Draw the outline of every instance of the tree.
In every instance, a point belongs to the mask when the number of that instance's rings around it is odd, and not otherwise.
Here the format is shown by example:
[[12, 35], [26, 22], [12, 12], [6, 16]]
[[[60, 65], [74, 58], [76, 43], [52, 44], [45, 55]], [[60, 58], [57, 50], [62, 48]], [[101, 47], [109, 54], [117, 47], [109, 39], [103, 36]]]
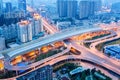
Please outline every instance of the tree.
[[107, 54], [110, 58], [111, 55], [112, 54], [108, 52]]
[[81, 80], [85, 80], [86, 76], [86, 72], [84, 71], [83, 71], [81, 76]]

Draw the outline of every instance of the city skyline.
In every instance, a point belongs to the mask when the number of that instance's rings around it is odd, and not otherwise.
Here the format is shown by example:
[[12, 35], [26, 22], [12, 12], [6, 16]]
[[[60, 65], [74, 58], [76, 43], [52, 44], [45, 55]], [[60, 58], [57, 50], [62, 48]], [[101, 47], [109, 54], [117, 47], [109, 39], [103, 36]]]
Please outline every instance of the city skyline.
[[[37, 8], [37, 6], [41, 6], [39, 4], [43, 5], [42, 4], [48, 5], [53, 4], [57, 2], [57, 0], [50, 0], [52, 1], [47, 0], [41, 1], [43, 0], [34, 0], [36, 1], [32, 0], [34, 1], [34, 4]], [[109, 5], [108, 6], [114, 3], [120, 2], [119, 0], [100, 0], [102, 1], [102, 5], [107, 5], [105, 6]], [[11, 0], [3, 0], [4, 4], [3, 5], [5, 8], [5, 3], [7, 2], [11, 2], [13, 6], [18, 7], [17, 5], [17, 1], [19, 0], [14, 0], [14, 2]], [[30, 3], [33, 1], [29, 0], [26, 0], [27, 4], [34, 5]], [[77, 0], [79, 2], [82, 0]], [[93, 1], [94, 1], [95, 0], [93, 0]]]

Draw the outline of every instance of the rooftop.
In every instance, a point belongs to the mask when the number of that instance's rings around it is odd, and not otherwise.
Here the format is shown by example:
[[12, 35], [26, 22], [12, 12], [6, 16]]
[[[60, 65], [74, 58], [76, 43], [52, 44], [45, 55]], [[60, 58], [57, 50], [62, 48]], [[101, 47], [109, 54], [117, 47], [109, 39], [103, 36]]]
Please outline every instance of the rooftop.
[[69, 74], [73, 75], [77, 73], [82, 72], [86, 69], [82, 67], [79, 67], [75, 69], [69, 72], [71, 73]]
[[25, 20], [18, 23], [21, 25], [28, 25], [29, 23], [29, 21]]
[[111, 46], [107, 46], [106, 48], [118, 53], [120, 53], [120, 45], [109, 45]]

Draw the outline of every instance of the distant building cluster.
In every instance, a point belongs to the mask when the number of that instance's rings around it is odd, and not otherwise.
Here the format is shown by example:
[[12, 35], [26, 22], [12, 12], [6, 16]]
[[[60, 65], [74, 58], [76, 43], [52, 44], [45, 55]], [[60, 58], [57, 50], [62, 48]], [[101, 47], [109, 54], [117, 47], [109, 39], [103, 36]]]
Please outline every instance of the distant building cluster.
[[[26, 0], [18, 0], [18, 8], [14, 7], [11, 2], [9, 2], [3, 3], [3, 0], [0, 0], [0, 15], [6, 13], [10, 13], [16, 11], [22, 12], [20, 11], [25, 12], [26, 12], [27, 9]], [[3, 6], [5, 3], [5, 7]]]
[[[57, 14], [58, 16], [54, 19], [53, 17], [53, 23], [56, 24], [56, 25], [58, 29], [59, 30], [63, 30], [67, 29], [71, 27], [79, 27], [84, 25], [84, 21], [82, 23], [82, 20], [88, 20], [89, 18], [94, 16], [99, 12], [101, 11], [102, 5], [102, 1], [100, 0], [80, 0], [78, 3], [78, 0], [57, 0]], [[90, 23], [85, 23], [85, 24], [89, 24]], [[80, 21], [77, 21], [78, 20]]]
[[101, 0], [81, 0], [79, 3], [79, 7], [78, 5], [78, 1], [76, 0], [57, 0], [57, 4], [58, 12], [59, 17], [66, 18], [75, 18], [79, 16], [80, 19], [86, 18], [92, 15], [94, 15], [94, 13], [101, 10], [102, 2]]
[[17, 37], [17, 28], [15, 24], [12, 24], [8, 26], [4, 25], [0, 27], [0, 35], [2, 36], [7, 40], [13, 39]]
[[11, 24], [9, 23], [17, 23], [17, 22], [21, 20], [19, 19], [22, 19], [26, 17], [27, 8], [26, 4], [26, 0], [18, 0], [18, 3], [16, 4], [18, 4], [16, 8], [16, 6], [12, 6], [14, 5], [10, 2], [8, 2], [4, 3], [3, 0], [0, 0], [0, 23], [1, 21], [0, 26], [1, 26], [5, 24], [6, 25], [10, 24], [9, 25]]
[[24, 21], [22, 21], [17, 24], [18, 30], [18, 37], [19, 41], [24, 43], [25, 42], [31, 41], [33, 38], [34, 37], [38, 35], [39, 33], [43, 31], [43, 27], [42, 24], [41, 19], [36, 19], [32, 20], [26, 21], [28, 20]]
[[57, 0], [57, 5], [58, 9], [59, 17], [66, 17], [71, 18], [75, 18], [75, 17], [77, 14], [77, 0]]
[[27, 74], [17, 78], [16, 80], [53, 80], [52, 73], [53, 73], [53, 69], [52, 66], [48, 65], [46, 66], [45, 66], [36, 70], [33, 71]]
[[[40, 19], [39, 15], [36, 14], [33, 16], [34, 17], [26, 20], [23, 20], [15, 24], [7, 25], [0, 26], [0, 34], [1, 38], [0, 39], [2, 39], [3, 44], [6, 42], [6, 43], [15, 42], [17, 41], [19, 43], [25, 43], [34, 39], [34, 37], [38, 36], [42, 31], [43, 33], [43, 28], [41, 18]], [[6, 49], [4, 48], [0, 48], [0, 50]], [[5, 46], [5, 45], [0, 44], [2, 45], [0, 46]]]
[[17, 8], [13, 6], [11, 2], [9, 2], [3, 3], [3, 0], [0, 0], [0, 38], [3, 43], [2, 45], [1, 43], [0, 50], [2, 50], [6, 48], [3, 46], [6, 46], [8, 42], [9, 43], [14, 42], [21, 43], [25, 43], [29, 41], [33, 40], [33, 38], [39, 35], [39, 33], [43, 31], [42, 22], [40, 16], [37, 14], [36, 13], [31, 15], [28, 19], [27, 15], [28, 17], [27, 7], [26, 0], [18, 0], [18, 3]]

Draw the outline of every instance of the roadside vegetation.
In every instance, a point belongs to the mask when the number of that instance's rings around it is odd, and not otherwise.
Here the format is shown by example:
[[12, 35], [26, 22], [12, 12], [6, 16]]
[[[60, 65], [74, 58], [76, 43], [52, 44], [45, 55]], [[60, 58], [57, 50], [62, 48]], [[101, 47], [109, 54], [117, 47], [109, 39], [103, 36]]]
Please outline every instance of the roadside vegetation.
[[120, 39], [116, 39], [116, 40], [109, 41], [107, 42], [101, 43], [96, 46], [97, 50], [102, 51], [104, 50], [102, 49], [106, 46], [111, 45], [120, 44]]

